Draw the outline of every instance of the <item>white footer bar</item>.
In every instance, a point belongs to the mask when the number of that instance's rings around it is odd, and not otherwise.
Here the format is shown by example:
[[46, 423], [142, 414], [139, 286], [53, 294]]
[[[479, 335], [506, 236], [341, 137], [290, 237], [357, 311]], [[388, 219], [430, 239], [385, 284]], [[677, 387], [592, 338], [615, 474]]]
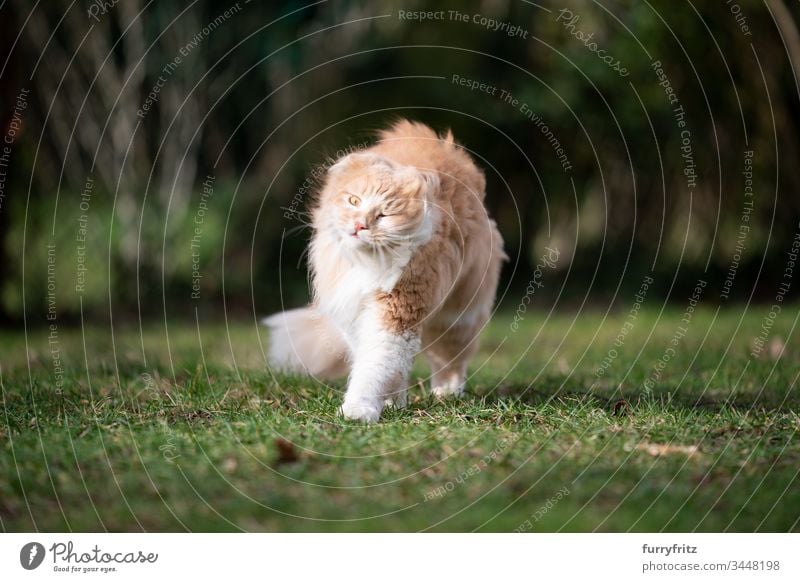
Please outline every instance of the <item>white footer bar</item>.
[[188, 576], [219, 577], [259, 576], [261, 580], [314, 580], [357, 582], [363, 580], [395, 581], [445, 579], [453, 581], [485, 580], [502, 581], [513, 579], [550, 581], [579, 579], [624, 581], [629, 580], [800, 580], [800, 534], [4, 534], [0, 536], [0, 580], [109, 580], [184, 579]]

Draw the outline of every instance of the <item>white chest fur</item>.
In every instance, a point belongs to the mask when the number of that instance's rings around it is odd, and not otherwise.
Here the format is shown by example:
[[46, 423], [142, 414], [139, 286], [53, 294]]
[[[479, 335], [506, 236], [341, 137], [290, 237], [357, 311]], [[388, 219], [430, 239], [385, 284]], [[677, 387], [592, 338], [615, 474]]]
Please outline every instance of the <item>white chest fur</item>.
[[360, 316], [365, 312], [368, 305], [378, 292], [391, 292], [400, 278], [411, 257], [411, 250], [404, 250], [390, 256], [380, 257], [365, 253], [345, 258], [339, 262], [339, 267], [345, 270], [338, 278], [338, 284], [330, 287], [318, 297], [319, 307], [322, 312], [331, 317], [340, 329], [348, 335], [353, 332]]
[[315, 273], [315, 298], [318, 309], [329, 318], [343, 334], [352, 348], [360, 321], [372, 313], [376, 294], [391, 292], [397, 284], [415, 253], [432, 238], [434, 214], [426, 209], [425, 215], [419, 230], [402, 244], [389, 249], [347, 247], [334, 228], [322, 229], [312, 245], [312, 255]]

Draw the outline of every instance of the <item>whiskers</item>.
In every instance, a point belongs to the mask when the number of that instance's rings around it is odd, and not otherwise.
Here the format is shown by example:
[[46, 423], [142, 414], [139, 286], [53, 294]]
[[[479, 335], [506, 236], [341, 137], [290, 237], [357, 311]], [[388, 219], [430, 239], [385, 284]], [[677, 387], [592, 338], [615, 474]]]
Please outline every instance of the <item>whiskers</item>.
[[377, 237], [373, 238], [375, 244], [388, 249], [396, 249], [412, 245], [416, 239], [414, 236], [408, 235], [403, 235], [392, 233], [383, 233]]
[[377, 237], [373, 238], [372, 245], [379, 255], [381, 263], [385, 265], [387, 256], [389, 257], [390, 261], [397, 259], [402, 260], [404, 258], [400, 252], [412, 244], [415, 240], [413, 236], [396, 234], [397, 233], [383, 233]]
[[[281, 207], [286, 213], [300, 223], [296, 226], [286, 230], [285, 236], [291, 236], [298, 232], [308, 229], [313, 231], [314, 227], [311, 221], [312, 219], [311, 213], [298, 210], [286, 207]], [[310, 246], [306, 246], [298, 259], [296, 267], [299, 269], [302, 263], [309, 254], [310, 250]]]
[[305, 228], [313, 229], [312, 218], [311, 213], [297, 210], [287, 207], [281, 207], [281, 210], [284, 210], [286, 215], [299, 222], [299, 225], [288, 230], [287, 229], [287, 234], [291, 234], [300, 230], [307, 229]]

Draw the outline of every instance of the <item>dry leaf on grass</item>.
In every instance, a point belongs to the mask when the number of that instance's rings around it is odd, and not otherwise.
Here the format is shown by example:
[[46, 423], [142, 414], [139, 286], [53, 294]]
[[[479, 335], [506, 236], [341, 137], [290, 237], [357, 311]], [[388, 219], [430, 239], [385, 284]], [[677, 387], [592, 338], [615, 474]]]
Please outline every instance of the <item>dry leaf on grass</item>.
[[299, 457], [295, 447], [292, 443], [282, 438], [275, 439], [275, 444], [278, 451], [278, 456], [276, 460], [276, 464], [291, 463], [298, 461]]
[[612, 409], [612, 416], [628, 416], [630, 413], [630, 405], [625, 399], [621, 399], [616, 401]]

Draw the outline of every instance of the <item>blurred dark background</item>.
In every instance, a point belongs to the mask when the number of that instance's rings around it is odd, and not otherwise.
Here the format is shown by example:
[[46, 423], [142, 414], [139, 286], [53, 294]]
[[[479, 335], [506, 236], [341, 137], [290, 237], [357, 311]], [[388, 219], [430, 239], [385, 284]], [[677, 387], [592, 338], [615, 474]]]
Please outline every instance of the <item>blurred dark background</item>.
[[[559, 249], [558, 267], [545, 272], [535, 303], [626, 307], [648, 273], [655, 280], [647, 297], [684, 303], [699, 279], [708, 281], [707, 302], [772, 301], [785, 272], [800, 218], [800, 115], [796, 67], [800, 67], [800, 11], [797, 2], [572, 1], [563, 6], [514, 0], [470, 2], [298, 2], [292, 1], [86, 2], [10, 0], [0, 5], [0, 104], [4, 137], [0, 173], [0, 319], [7, 324], [45, 324], [51, 310], [62, 320], [191, 317], [196, 309], [208, 316], [261, 314], [305, 302], [308, 295], [303, 251], [310, 234], [302, 214], [314, 188], [314, 170], [339, 152], [370, 144], [374, 130], [403, 115], [452, 131], [487, 172], [489, 208], [504, 235], [511, 260], [503, 271], [502, 302], [513, 310], [547, 247]], [[421, 21], [400, 11], [444, 11], [440, 19]], [[487, 84], [487, 93], [453, 82], [453, 75]]]

